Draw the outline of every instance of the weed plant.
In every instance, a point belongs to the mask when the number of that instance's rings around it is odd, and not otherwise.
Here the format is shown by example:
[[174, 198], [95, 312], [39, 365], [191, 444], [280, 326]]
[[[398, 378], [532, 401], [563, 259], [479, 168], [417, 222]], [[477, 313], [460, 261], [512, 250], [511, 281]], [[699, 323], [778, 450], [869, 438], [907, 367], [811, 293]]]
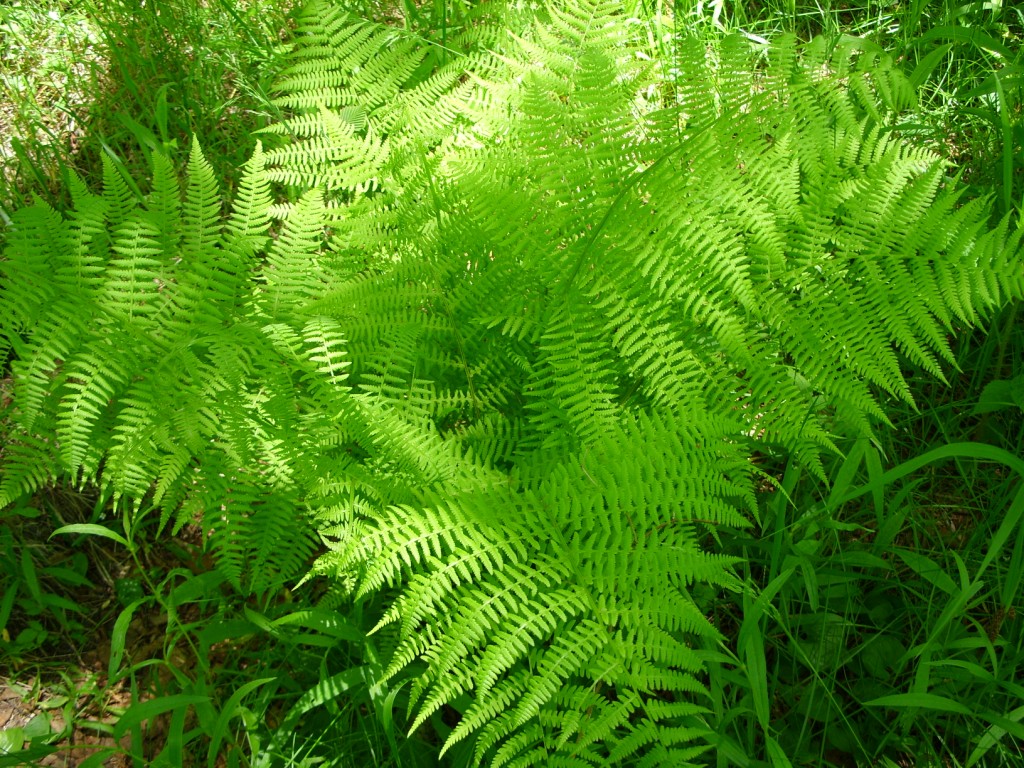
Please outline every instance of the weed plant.
[[[1024, 449], [1024, 333], [1014, 304], [980, 330], [960, 334], [950, 387], [922, 371], [906, 371], [918, 409], [887, 402], [894, 428], [877, 440], [850, 440], [826, 468], [827, 486], [795, 462], [763, 455], [758, 529], [721, 528], [716, 548], [741, 556], [738, 574], [749, 590], [696, 596], [728, 643], [706, 645], [713, 709], [722, 725], [708, 761], [719, 766], [1020, 766], [1024, 760], [1024, 606], [1020, 599], [1024, 574], [1024, 498], [1017, 471]], [[210, 559], [202, 535], [159, 536], [151, 519], [135, 525], [102, 498], [40, 494], [3, 511], [0, 556], [3, 674], [13, 680], [35, 671], [52, 683], [75, 650], [105, 637], [110, 651], [92, 676], [64, 676], [62, 697], [92, 704], [65, 707], [66, 730], [26, 727], [7, 735], [0, 765], [43, 760], [80, 722], [130, 744], [97, 747], [89, 766], [125, 752], [137, 765], [469, 765], [471, 752], [437, 754], [464, 701], [439, 711], [415, 737], [404, 736], [414, 673], [384, 680], [391, 650], [370, 632], [391, 594], [352, 606], [325, 586], [282, 589], [256, 597], [238, 594]], [[2, 218], [33, 194], [63, 205], [66, 169], [99, 179], [104, 156], [132, 178], [159, 153], [176, 154], [196, 135], [229, 190], [251, 151], [252, 135], [277, 109], [267, 95], [293, 9], [284, 3], [179, 0], [157, 4], [91, 0], [73, 4], [54, 2], [3, 5], [0, 24], [8, 42], [0, 72], [0, 113], [11, 139], [3, 147]], [[1024, 203], [1024, 14], [1007, 3], [897, 2], [647, 2], [629, 9], [668, 56], [680, 42], [672, 26], [680, 21], [710, 42], [736, 29], [759, 41], [792, 31], [800, 37], [858, 35], [891, 54], [922, 92], [921, 108], [897, 129], [942, 150], [977, 197], [995, 199], [994, 217], [1019, 217]], [[447, 52], [481, 11], [473, 2], [361, 4], [363, 14], [407, 27]], [[113, 688], [130, 692], [127, 705], [110, 704]], [[767, 707], [773, 741], [758, 722]]]

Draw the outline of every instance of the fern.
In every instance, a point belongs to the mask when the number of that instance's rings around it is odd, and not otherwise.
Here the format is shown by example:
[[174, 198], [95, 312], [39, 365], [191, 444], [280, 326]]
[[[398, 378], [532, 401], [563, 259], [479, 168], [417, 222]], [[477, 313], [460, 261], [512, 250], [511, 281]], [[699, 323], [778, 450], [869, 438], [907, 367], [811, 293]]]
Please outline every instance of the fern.
[[[197, 522], [206, 529], [222, 570], [239, 588], [261, 592], [301, 574], [313, 544], [303, 500], [313, 459], [298, 456], [294, 435], [305, 441], [324, 431], [323, 419], [309, 416], [325, 405], [294, 389], [290, 369], [282, 371], [275, 337], [268, 331], [259, 272], [288, 261], [295, 265], [284, 287], [304, 297], [292, 283], [318, 281], [305, 261], [320, 229], [320, 221], [290, 222], [280, 245], [265, 254], [271, 198], [259, 148], [241, 183], [239, 198], [224, 223], [216, 181], [197, 144], [190, 154], [187, 185], [183, 190], [166, 158], [154, 156], [152, 191], [144, 201], [135, 199], [117, 170], [107, 162], [103, 195], [93, 196], [77, 178], [72, 181], [74, 208], [66, 219], [42, 204], [17, 212], [3, 265], [4, 335], [18, 355], [11, 365], [15, 381], [11, 444], [6, 452], [0, 500], [4, 504], [61, 476], [100, 483], [140, 511], [147, 500], [159, 508], [163, 522]], [[333, 356], [334, 339], [325, 320], [319, 337]], [[324, 363], [309, 363], [312, 375], [328, 380]], [[303, 317], [294, 321], [299, 333], [311, 322]]]
[[310, 310], [336, 320], [349, 342], [352, 386], [390, 404], [427, 435], [439, 427], [477, 469], [470, 490], [451, 482], [419, 492], [419, 504], [355, 506], [350, 521], [330, 528], [333, 552], [321, 560], [315, 572], [358, 581], [357, 597], [397, 586], [402, 590], [376, 631], [397, 634], [390, 676], [420, 662], [412, 690], [415, 729], [447, 703], [471, 701], [445, 747], [473, 738], [474, 761], [503, 764], [684, 764], [699, 760], [711, 721], [700, 705], [705, 686], [698, 648], [718, 637], [689, 595], [694, 582], [738, 590], [729, 557], [705, 550], [714, 527], [747, 525], [754, 515], [752, 453], [789, 451], [818, 473], [837, 436], [867, 435], [887, 419], [880, 395], [909, 399], [904, 359], [942, 376], [952, 325], [973, 322], [1021, 291], [1021, 274], [1011, 264], [1021, 236], [1004, 225], [987, 234], [984, 205], [961, 206], [937, 156], [900, 140], [890, 127], [893, 114], [914, 104], [906, 79], [876, 51], [845, 41], [835, 49], [783, 40], [764, 54], [741, 39], [727, 39], [709, 60], [703, 47], [683, 44], [678, 77], [664, 74], [635, 55], [642, 47], [614, 4], [573, 3], [550, 9], [550, 18], [499, 59], [482, 63], [476, 89], [459, 91], [464, 121], [417, 166], [392, 165], [373, 206], [352, 198], [343, 215], [358, 217], [335, 242], [346, 252], [389, 255], [325, 294]]
[[231, 204], [224, 209], [210, 166], [193, 143], [184, 188], [158, 155], [147, 199], [137, 200], [116, 167], [106, 165], [101, 195], [72, 179], [73, 209], [65, 217], [40, 203], [17, 213], [2, 269], [3, 332], [17, 386], [0, 503], [63, 475], [99, 483], [138, 509], [154, 505], [165, 524], [201, 523], [223, 572], [239, 589], [265, 592], [306, 572], [316, 533], [327, 549], [308, 572], [346, 585], [356, 600], [381, 592], [392, 598], [376, 629], [391, 654], [386, 678], [414, 675], [410, 691], [413, 729], [456, 704], [462, 716], [443, 745], [488, 765], [685, 765], [702, 763], [717, 722], [709, 708], [705, 649], [723, 641], [693, 594], [740, 589], [734, 553], [718, 551], [717, 530], [757, 524], [757, 456], [787, 454], [818, 474], [839, 440], [884, 428], [887, 400], [912, 398], [903, 373], [909, 363], [940, 377], [952, 361], [947, 336], [1021, 296], [1020, 232], [1006, 220], [991, 228], [987, 201], [963, 204], [939, 157], [901, 138], [896, 118], [913, 105], [914, 91], [892, 62], [863, 42], [754, 45], [732, 37], [710, 49], [681, 35], [675, 62], [659, 62], [617, 3], [572, 0], [508, 35], [483, 23], [450, 42], [457, 55], [439, 63], [422, 42], [317, 1], [300, 16], [291, 62], [278, 87], [285, 119], [264, 131]]

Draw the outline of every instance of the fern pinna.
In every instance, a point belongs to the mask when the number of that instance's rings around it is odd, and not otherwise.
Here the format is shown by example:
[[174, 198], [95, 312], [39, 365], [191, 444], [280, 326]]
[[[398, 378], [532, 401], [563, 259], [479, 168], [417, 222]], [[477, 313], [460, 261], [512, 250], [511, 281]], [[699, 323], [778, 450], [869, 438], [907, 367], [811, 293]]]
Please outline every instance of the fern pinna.
[[16, 437], [5, 450], [4, 501], [61, 475], [89, 479], [181, 523], [198, 519], [211, 532], [220, 564], [238, 585], [266, 589], [303, 566], [315, 530], [328, 548], [311, 571], [349, 586], [356, 600], [383, 591], [392, 599], [377, 628], [393, 651], [387, 677], [410, 676], [414, 729], [447, 707], [460, 713], [442, 748], [475, 765], [700, 765], [717, 739], [705, 664], [723, 640], [694, 595], [744, 588], [731, 569], [737, 553], [715, 551], [715, 529], [757, 523], [757, 456], [788, 453], [816, 473], [839, 438], [868, 435], [886, 420], [885, 399], [911, 397], [902, 370], [909, 363], [938, 375], [951, 359], [947, 336], [1022, 294], [1018, 231], [1004, 221], [991, 228], [986, 201], [963, 202], [938, 156], [899, 137], [897, 117], [914, 106], [914, 92], [891, 62], [859, 42], [758, 45], [728, 37], [712, 50], [679, 34], [670, 61], [662, 60], [616, 2], [556, 3], [513, 36], [482, 24], [449, 41], [457, 55], [438, 65], [422, 42], [314, 2], [299, 21], [292, 65], [279, 84], [286, 119], [266, 131], [226, 218], [209, 167], [194, 147], [183, 200], [167, 161], [156, 157], [150, 195], [137, 201], [112, 165], [97, 196], [73, 179], [75, 208], [66, 218], [40, 204], [18, 213], [3, 264], [4, 335], [14, 355]]

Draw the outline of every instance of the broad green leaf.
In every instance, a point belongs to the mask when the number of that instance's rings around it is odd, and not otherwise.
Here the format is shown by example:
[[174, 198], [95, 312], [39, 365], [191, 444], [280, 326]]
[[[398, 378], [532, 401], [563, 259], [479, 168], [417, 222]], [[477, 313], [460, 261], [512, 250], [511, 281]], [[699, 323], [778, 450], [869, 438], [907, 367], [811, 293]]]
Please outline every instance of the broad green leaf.
[[63, 526], [57, 529], [51, 534], [51, 538], [56, 535], [73, 534], [94, 535], [109, 539], [114, 541], [131, 550], [130, 542], [123, 536], [115, 532], [104, 526], [88, 523], [78, 523]]
[[24, 578], [24, 582], [32, 598], [42, 604], [43, 596], [30, 547], [23, 547], [21, 554], [21, 571]]
[[112, 733], [115, 739], [119, 739], [130, 730], [163, 713], [209, 701], [209, 697], [191, 694], [177, 694], [135, 703], [129, 707], [114, 726]]
[[950, 596], [956, 595], [959, 591], [955, 583], [939, 564], [924, 555], [904, 549], [896, 549], [895, 553], [901, 558], [908, 567], [931, 584]]
[[108, 664], [108, 680], [113, 681], [119, 678], [117, 674], [125, 651], [127, 634], [134, 612], [137, 608], [149, 599], [144, 598], [131, 603], [120, 612], [114, 624], [111, 634], [111, 649]]
[[348, 621], [346, 617], [334, 611], [315, 608], [311, 608], [293, 612], [274, 620], [271, 625], [278, 627], [295, 625], [313, 630], [325, 636], [324, 640], [332, 638], [359, 642], [365, 641], [365, 634]]
[[293, 725], [304, 714], [328, 701], [336, 699], [343, 694], [351, 690], [366, 685], [362, 667], [354, 667], [342, 671], [326, 679], [322, 680], [315, 686], [304, 694], [288, 713], [284, 719], [283, 724]]
[[973, 710], [965, 705], [945, 697], [928, 693], [903, 693], [881, 697], [864, 703], [864, 706], [874, 706], [900, 709], [905, 708], [917, 708], [961, 714], [970, 716], [976, 714]]
[[793, 768], [792, 764], [782, 748], [774, 737], [768, 736], [766, 739], [767, 750], [772, 768]]
[[987, 753], [993, 747], [1008, 733], [1020, 740], [1024, 740], [1024, 727], [1019, 723], [1024, 716], [1024, 706], [1020, 706], [1002, 716], [984, 713], [980, 716], [992, 723], [979, 740], [975, 748], [970, 755], [966, 764], [967, 768], [971, 768], [979, 762]]
[[21, 751], [26, 739], [23, 727], [13, 727], [0, 730], [0, 755], [13, 753]]
[[240, 704], [243, 698], [256, 688], [277, 679], [270, 677], [251, 681], [241, 686], [238, 690], [234, 692], [224, 705], [212, 729], [206, 731], [210, 738], [207, 761], [209, 768], [215, 767], [220, 746], [225, 739], [230, 721], [239, 714]]
[[756, 715], [763, 730], [767, 731], [770, 717], [770, 703], [767, 682], [767, 667], [764, 649], [763, 637], [756, 627], [747, 636], [744, 651], [744, 660]]
[[1024, 409], [1024, 374], [1009, 380], [995, 380], [986, 385], [982, 392], [976, 405], [971, 411], [971, 415], [977, 415], [1002, 410], [1008, 408]]

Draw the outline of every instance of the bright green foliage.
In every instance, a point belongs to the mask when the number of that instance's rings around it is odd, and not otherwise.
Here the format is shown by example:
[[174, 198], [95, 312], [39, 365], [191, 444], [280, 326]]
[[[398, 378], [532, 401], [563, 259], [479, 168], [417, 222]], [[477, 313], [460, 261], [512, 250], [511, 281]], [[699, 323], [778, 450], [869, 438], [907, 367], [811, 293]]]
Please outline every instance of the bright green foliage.
[[[116, 493], [140, 503], [148, 499], [178, 524], [201, 519], [213, 539], [223, 568], [238, 585], [244, 577], [258, 592], [277, 582], [279, 573], [293, 575], [312, 550], [294, 476], [300, 470], [275, 433], [301, 434], [302, 395], [275, 357], [274, 341], [262, 329], [266, 321], [245, 293], [262, 288], [249, 277], [258, 268], [253, 255], [265, 249], [270, 199], [259, 148], [250, 163], [227, 226], [221, 229], [221, 193], [197, 144], [190, 157], [184, 201], [168, 161], [155, 154], [152, 190], [146, 201], [135, 200], [113, 163], [106, 164], [103, 195], [92, 195], [77, 178], [71, 186], [76, 206], [66, 220], [43, 204], [17, 212], [5, 262], [4, 331], [17, 353], [14, 421], [20, 429], [8, 446], [1, 498], [4, 503], [58, 475], [96, 479]], [[288, 285], [299, 295], [303, 286]]]
[[[19, 212], [5, 263], [3, 329], [15, 354], [17, 439], [8, 450], [2, 502], [61, 474], [94, 479], [128, 498], [151, 501], [179, 523], [201, 519], [225, 572], [237, 584], [261, 590], [302, 569], [313, 521], [329, 550], [312, 572], [340, 580], [359, 598], [384, 590], [396, 596], [378, 626], [393, 654], [386, 679], [417, 670], [411, 691], [416, 727], [448, 704], [463, 714], [444, 749], [470, 744], [474, 761], [494, 765], [685, 765], [701, 760], [712, 730], [703, 650], [721, 638], [690, 591], [740, 590], [734, 555], [715, 551], [717, 527], [741, 528], [756, 517], [757, 456], [786, 453], [818, 475], [838, 437], [867, 437], [885, 419], [887, 399], [911, 400], [902, 370], [908, 361], [940, 377], [951, 357], [946, 336], [1023, 293], [1018, 231], [989, 227], [985, 202], [963, 205], [937, 156], [901, 140], [892, 117], [914, 105], [914, 91], [888, 60], [847, 40], [835, 47], [782, 40], [765, 52], [736, 36], [714, 48], [681, 38], [673, 61], [658, 61], [618, 3], [552, 3], [544, 20], [509, 37], [487, 29], [469, 31], [460, 49], [480, 51], [433, 70], [416, 40], [315, 3], [300, 22], [292, 68], [283, 77], [280, 104], [294, 114], [266, 133], [295, 139], [254, 154], [225, 225], [215, 180], [198, 147], [193, 146], [182, 203], [166, 161], [155, 159], [151, 194], [138, 202], [111, 165], [100, 197], [76, 181], [76, 207], [67, 219], [42, 205]], [[283, 205], [272, 205], [271, 181], [294, 187]]]

